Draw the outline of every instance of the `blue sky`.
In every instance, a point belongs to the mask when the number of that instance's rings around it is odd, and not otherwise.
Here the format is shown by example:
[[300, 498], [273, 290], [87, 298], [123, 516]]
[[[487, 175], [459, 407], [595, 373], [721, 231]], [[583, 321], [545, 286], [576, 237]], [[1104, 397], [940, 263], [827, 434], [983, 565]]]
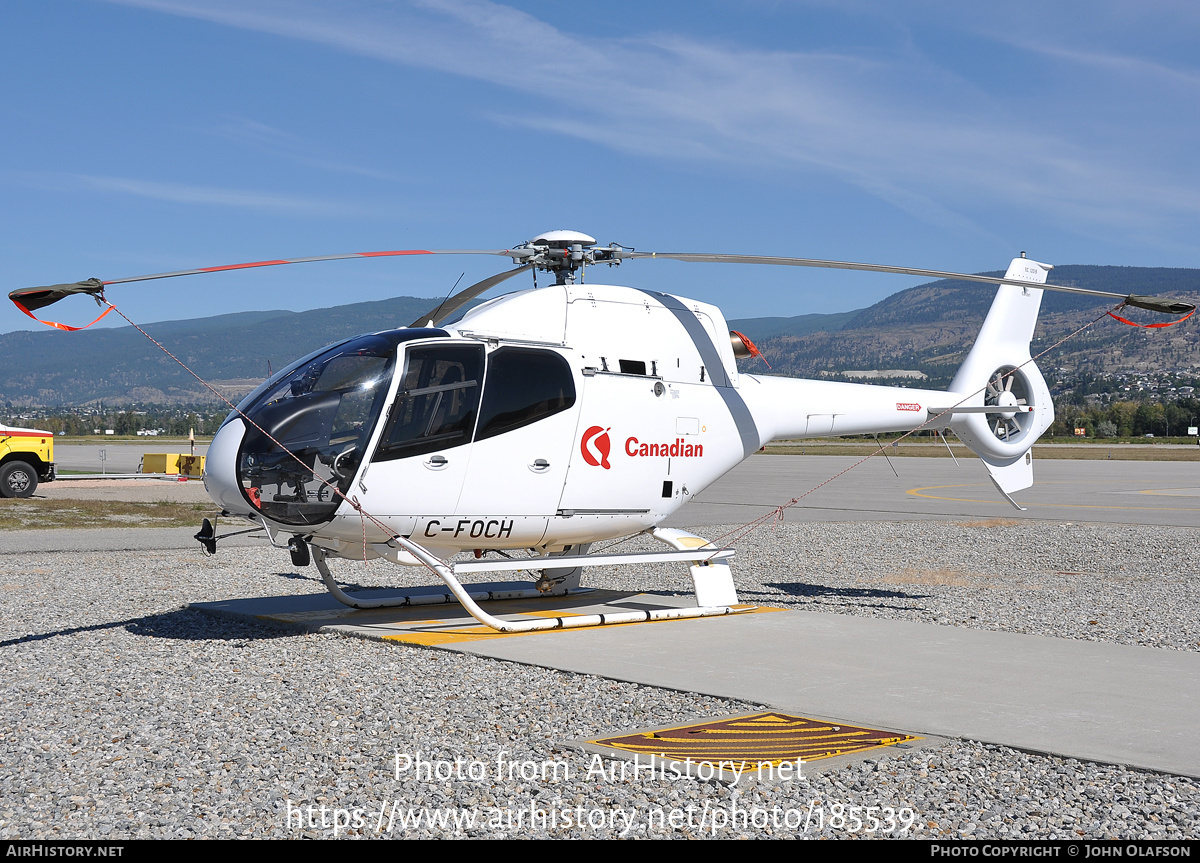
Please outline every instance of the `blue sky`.
[[[1200, 67], [1200, 7], [1182, 2], [999, 3], [705, 0], [684, 3], [313, 0], [41, 0], [0, 5], [0, 255], [3, 289], [272, 258], [400, 248], [504, 248], [549, 229], [570, 228], [643, 250], [795, 255], [975, 272], [1002, 268], [1021, 249], [1045, 262], [1200, 267]], [[304, 309], [398, 295], [441, 296], [464, 271], [464, 285], [500, 269], [505, 259], [443, 257], [319, 264], [146, 283], [110, 289], [110, 297], [134, 320], [151, 321], [255, 309]], [[897, 276], [643, 261], [588, 278], [660, 289], [715, 302], [731, 317], [832, 312], [865, 306], [919, 280]], [[95, 312], [85, 299], [47, 309], [50, 318], [82, 324]], [[6, 303], [0, 331], [36, 327]]]

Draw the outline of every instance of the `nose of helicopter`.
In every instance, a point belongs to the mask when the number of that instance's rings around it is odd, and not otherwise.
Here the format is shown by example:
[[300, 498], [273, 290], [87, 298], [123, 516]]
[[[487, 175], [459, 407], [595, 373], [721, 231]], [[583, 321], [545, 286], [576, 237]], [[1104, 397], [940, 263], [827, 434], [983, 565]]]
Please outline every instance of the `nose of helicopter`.
[[246, 429], [244, 422], [238, 417], [223, 425], [212, 441], [206, 458], [203, 481], [209, 496], [223, 509], [232, 513], [249, 515], [253, 514], [242, 493], [237, 477], [237, 457]]

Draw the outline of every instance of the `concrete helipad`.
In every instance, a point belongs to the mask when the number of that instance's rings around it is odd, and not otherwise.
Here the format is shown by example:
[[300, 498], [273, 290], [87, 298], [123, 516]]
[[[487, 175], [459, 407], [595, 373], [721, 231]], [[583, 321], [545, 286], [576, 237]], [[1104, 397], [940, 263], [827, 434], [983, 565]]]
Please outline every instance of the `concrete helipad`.
[[[500, 638], [527, 637], [543, 633], [502, 633], [480, 624], [460, 605], [454, 602], [383, 609], [357, 610], [341, 605], [326, 594], [232, 600], [223, 602], [193, 604], [193, 608], [215, 614], [250, 617], [282, 624], [415, 645], [445, 647], [462, 646]], [[607, 590], [588, 590], [574, 595], [554, 598], [514, 599], [479, 603], [486, 611], [507, 621], [625, 612], [633, 610], [656, 610], [694, 606], [689, 598]], [[445, 587], [402, 591], [377, 590], [364, 595], [374, 599], [404, 596], [421, 597], [445, 592]], [[511, 591], [528, 591], [530, 582], [492, 582], [471, 585], [470, 590]], [[758, 608], [747, 606], [735, 606], [732, 612], [740, 614], [779, 611], [771, 608]], [[622, 628], [631, 624], [618, 624], [607, 628]]]
[[[478, 625], [456, 604], [356, 612], [321, 594], [197, 604], [196, 609], [454, 651], [765, 704], [781, 710], [930, 735], [963, 738], [1089, 760], [1200, 777], [1200, 735], [1195, 734], [1195, 717], [1200, 714], [1200, 654], [840, 615], [782, 610], [714, 618], [506, 636]], [[597, 591], [566, 599], [487, 602], [484, 610], [510, 619], [692, 604], [687, 597]]]

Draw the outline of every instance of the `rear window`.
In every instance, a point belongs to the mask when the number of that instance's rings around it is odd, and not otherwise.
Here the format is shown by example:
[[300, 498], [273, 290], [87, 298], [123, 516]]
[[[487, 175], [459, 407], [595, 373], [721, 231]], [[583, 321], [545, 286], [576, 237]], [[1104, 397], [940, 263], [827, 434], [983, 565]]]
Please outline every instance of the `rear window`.
[[489, 355], [477, 439], [481, 440], [518, 429], [573, 407], [576, 396], [573, 377], [567, 361], [560, 355], [551, 351], [523, 348], [503, 347]]

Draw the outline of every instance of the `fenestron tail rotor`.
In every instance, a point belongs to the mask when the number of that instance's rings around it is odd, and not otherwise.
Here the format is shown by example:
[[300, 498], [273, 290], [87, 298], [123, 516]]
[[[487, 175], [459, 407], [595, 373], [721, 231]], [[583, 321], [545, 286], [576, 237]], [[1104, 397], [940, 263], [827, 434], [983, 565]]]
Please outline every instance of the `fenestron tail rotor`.
[[[1028, 407], [1030, 398], [1028, 384], [1021, 372], [1014, 366], [1006, 366], [996, 370], [989, 379], [984, 391], [984, 405], [988, 407]], [[997, 439], [1007, 441], [1016, 438], [1021, 432], [1028, 413], [1006, 411], [986, 414], [990, 429]]]

